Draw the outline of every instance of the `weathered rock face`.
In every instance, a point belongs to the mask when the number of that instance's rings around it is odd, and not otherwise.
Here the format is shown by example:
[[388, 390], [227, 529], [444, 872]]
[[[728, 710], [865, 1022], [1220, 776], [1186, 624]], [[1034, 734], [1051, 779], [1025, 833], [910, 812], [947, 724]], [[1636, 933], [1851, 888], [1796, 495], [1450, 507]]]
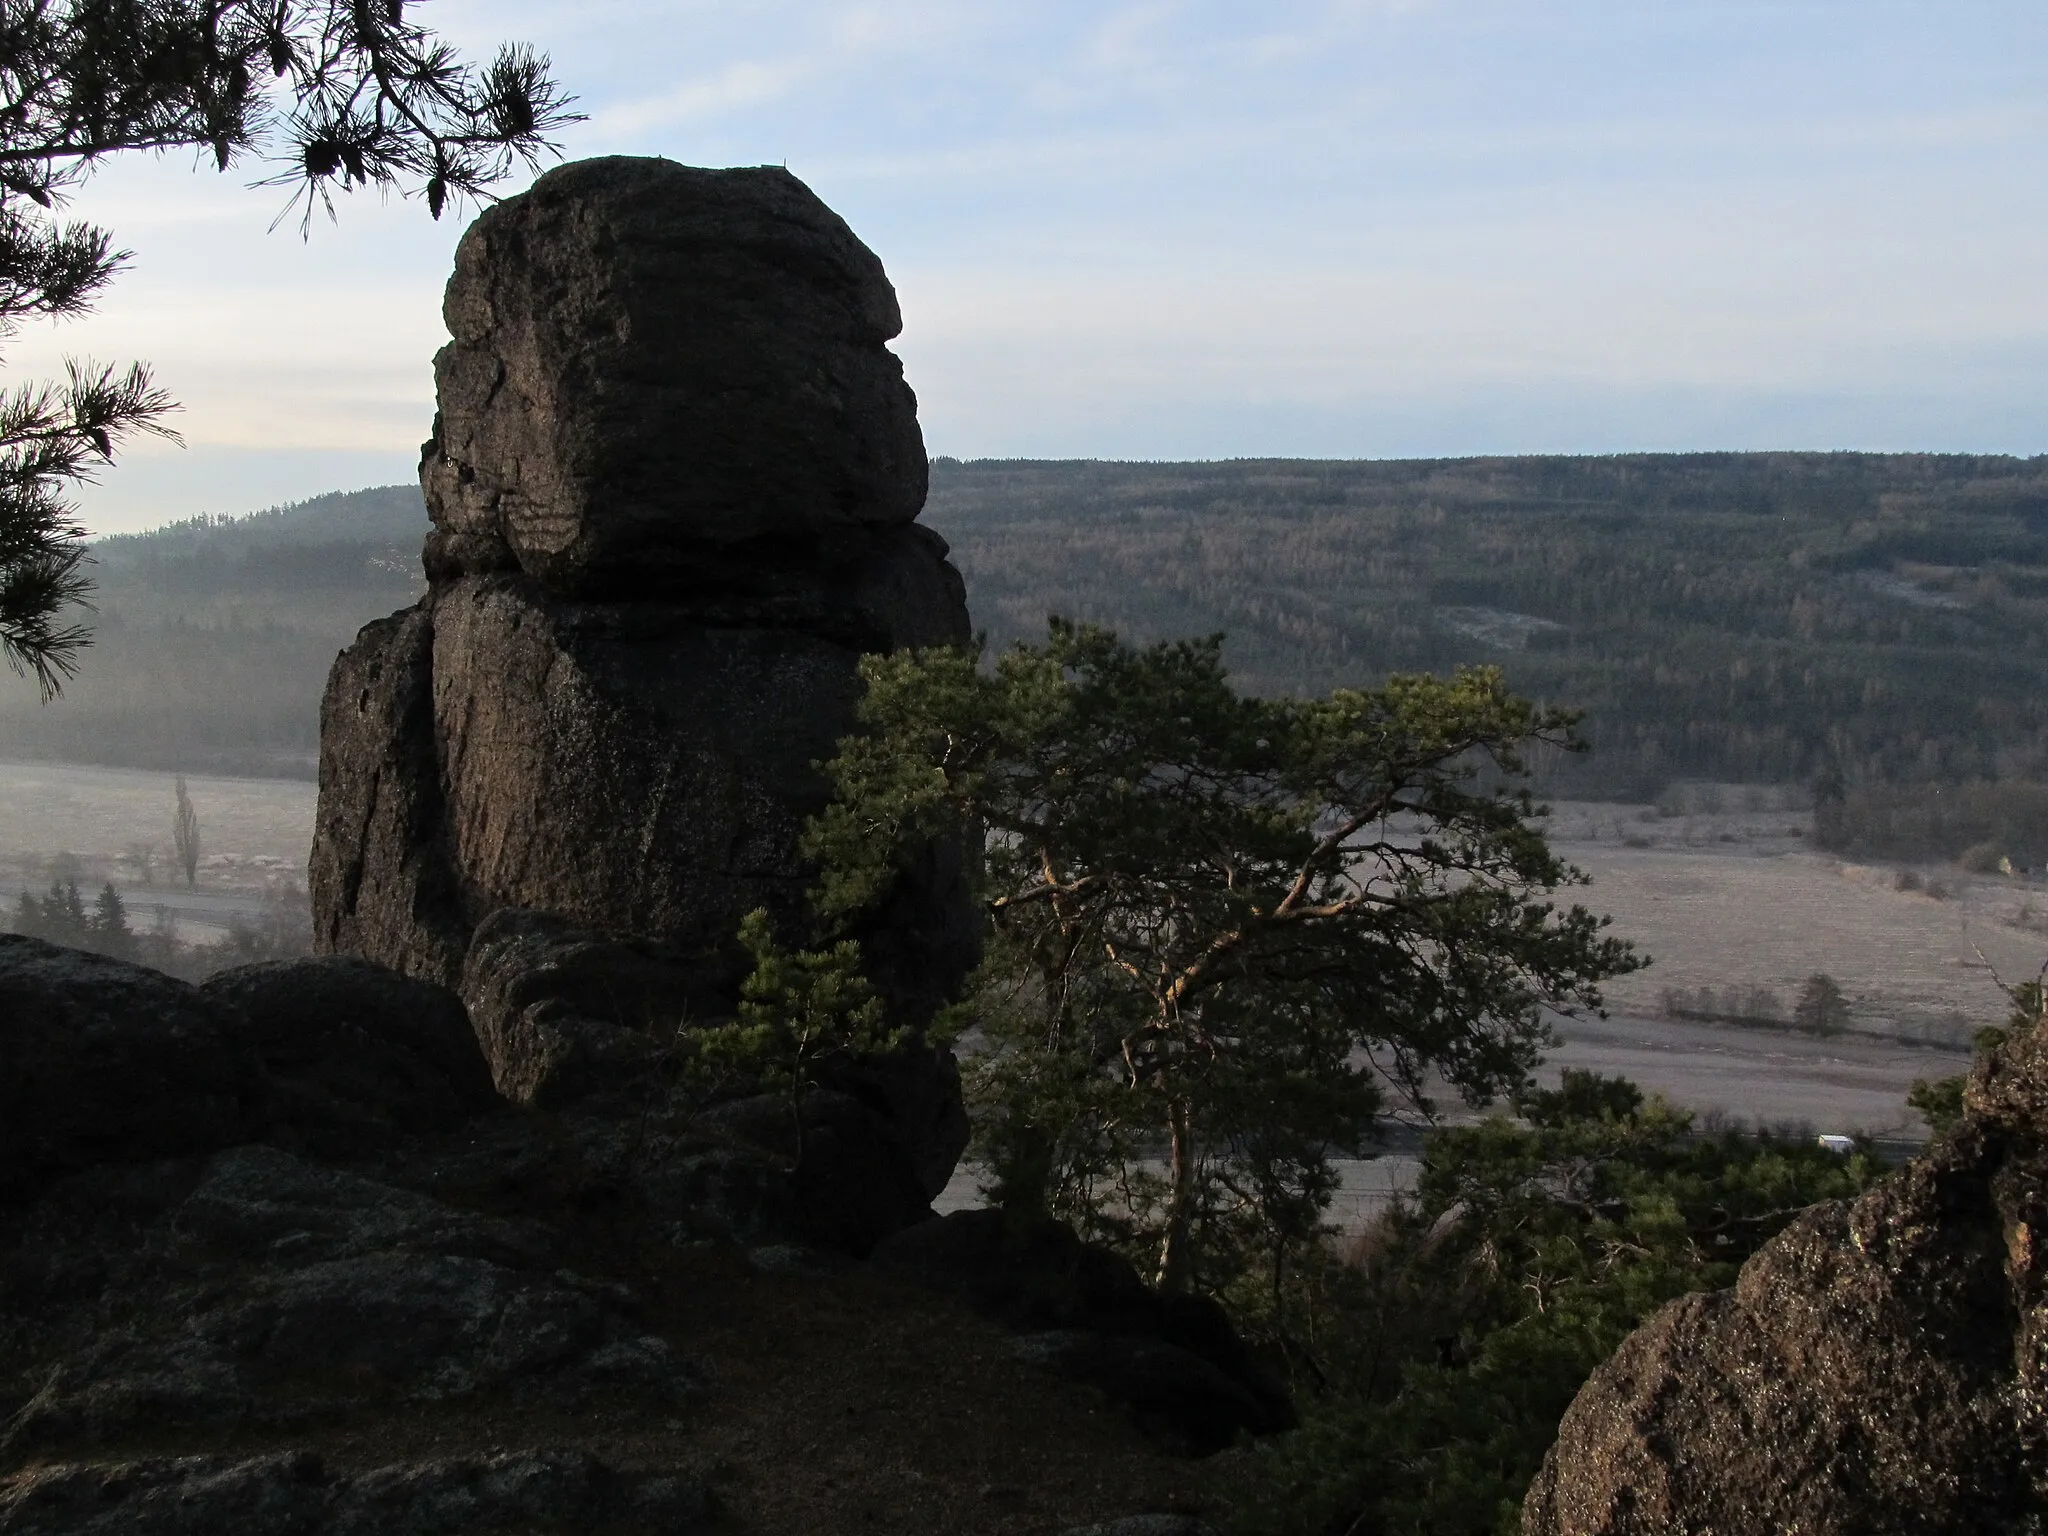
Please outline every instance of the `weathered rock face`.
[[1972, 1079], [1965, 1127], [1858, 1201], [1816, 1206], [1747, 1262], [1733, 1290], [1674, 1301], [1634, 1335], [1583, 1387], [1524, 1506], [1528, 1536], [1782, 1533], [2033, 1532], [2048, 1524], [2048, 1474], [2041, 1459], [2048, 1363], [2048, 1042], [2039, 1030], [2007, 1047]]
[[439, 532], [435, 555], [449, 570], [512, 562], [559, 593], [668, 595], [675, 585], [722, 588], [759, 571], [761, 543], [821, 549], [836, 565], [867, 546], [867, 532], [910, 524], [924, 503], [927, 468], [912, 396], [886, 343], [902, 329], [896, 296], [875, 256], [797, 179], [782, 169], [699, 170], [656, 159], [608, 158], [564, 166], [482, 216], [462, 241], [443, 310], [453, 339], [435, 361], [440, 416], [422, 473]]
[[[809, 876], [797, 849], [802, 825], [826, 795], [818, 766], [852, 722], [862, 653], [966, 640], [964, 589], [937, 536], [915, 526], [927, 472], [912, 396], [886, 343], [901, 322], [881, 265], [803, 185], [780, 169], [709, 171], [623, 157], [564, 166], [482, 216], [463, 239], [444, 309], [453, 340], [436, 361], [440, 411], [421, 471], [435, 530], [425, 551], [431, 591], [417, 608], [368, 627], [337, 661], [322, 709], [321, 799], [311, 877], [318, 945], [463, 989], [501, 1090], [524, 1101], [562, 1103], [616, 1081], [635, 1053], [617, 1031], [658, 1031], [730, 1009], [744, 964], [734, 934], [752, 908], [798, 919]], [[937, 850], [865, 935], [877, 981], [911, 1019], [943, 1000], [972, 961], [977, 940], [957, 850]], [[661, 982], [650, 991], [636, 961], [606, 994], [605, 947], [654, 955]], [[942, 1104], [913, 1104], [915, 1160], [930, 1165], [929, 1126], [949, 1121]], [[950, 1076], [922, 1074], [942, 1094]]]
[[20, 935], [0, 934], [0, 1203], [29, 1196], [56, 1179], [109, 1158], [142, 1159], [208, 1151], [253, 1137], [266, 1118], [266, 1089], [253, 1055], [237, 1037], [238, 1016], [190, 985], [160, 973]]
[[467, 953], [460, 989], [471, 1005], [474, 1030], [499, 1093], [514, 1102], [552, 1109], [654, 1073], [661, 1045], [698, 1002], [700, 968], [645, 941], [609, 940], [572, 927], [548, 913], [502, 907], [478, 926]]
[[333, 1156], [374, 1149], [400, 1136], [450, 1130], [499, 1106], [491, 1076], [460, 999], [448, 989], [347, 957], [323, 957], [247, 965], [215, 974], [200, 985], [200, 995], [226, 1007], [236, 1020], [233, 1035], [257, 1058], [268, 1082], [265, 1137]]

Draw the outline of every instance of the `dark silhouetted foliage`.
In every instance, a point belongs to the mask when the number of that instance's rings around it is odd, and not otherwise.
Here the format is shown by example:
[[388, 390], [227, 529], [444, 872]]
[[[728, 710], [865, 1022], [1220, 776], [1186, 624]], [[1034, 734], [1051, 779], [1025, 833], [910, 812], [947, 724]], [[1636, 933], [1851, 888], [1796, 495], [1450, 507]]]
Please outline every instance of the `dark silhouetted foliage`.
[[1862, 1151], [1841, 1157], [1810, 1142], [1736, 1133], [1697, 1135], [1689, 1116], [1621, 1079], [1567, 1070], [1558, 1089], [1524, 1095], [1518, 1120], [1503, 1116], [1428, 1136], [1417, 1193], [1317, 1269], [1306, 1268], [1281, 1322], [1306, 1422], [1258, 1451], [1240, 1523], [1253, 1536], [1509, 1536], [1520, 1530], [1520, 1501], [1579, 1386], [1639, 1322], [1676, 1295], [1728, 1285], [1742, 1262], [1811, 1202], [1854, 1195], [1881, 1169]]
[[[476, 197], [519, 164], [537, 164], [551, 134], [573, 120], [540, 57], [524, 47], [506, 46], [484, 67], [473, 66], [406, 14], [405, 0], [6, 0], [0, 7], [0, 340], [26, 320], [88, 311], [127, 259], [106, 231], [58, 213], [102, 159], [126, 152], [196, 148], [220, 170], [252, 158], [271, 167], [270, 185], [288, 186], [307, 219], [338, 190], [367, 187], [420, 195], [437, 219], [450, 200]], [[62, 384], [28, 383], [0, 396], [0, 656], [48, 699], [73, 672], [89, 632], [75, 617], [91, 590], [68, 488], [110, 464], [119, 443], [137, 433], [163, 433], [172, 402], [140, 364], [124, 370], [73, 362]]]
[[1006, 1210], [1061, 1217], [1133, 1254], [1164, 1290], [1216, 1289], [1250, 1262], [1278, 1267], [1315, 1235], [1335, 1185], [1329, 1159], [1359, 1144], [1388, 1094], [1423, 1104], [1431, 1075], [1476, 1103], [1520, 1089], [1546, 1040], [1549, 1011], [1599, 1007], [1598, 983], [1641, 963], [1590, 911], [1554, 898], [1584, 878], [1549, 850], [1518, 780], [1529, 745], [1571, 746], [1571, 717], [1515, 699], [1491, 669], [1389, 679], [1380, 687], [1305, 699], [1240, 695], [1224, 672], [1219, 638], [1133, 648], [1106, 631], [1054, 620], [1044, 641], [1005, 650], [986, 670], [972, 650], [867, 657], [859, 727], [828, 766], [837, 798], [810, 826], [806, 847], [821, 863], [820, 911], [828, 920], [857, 915], [889, 897], [897, 871], [938, 840], [985, 836], [986, 957], [968, 1008], [982, 1038], [969, 1075], [979, 1141]]

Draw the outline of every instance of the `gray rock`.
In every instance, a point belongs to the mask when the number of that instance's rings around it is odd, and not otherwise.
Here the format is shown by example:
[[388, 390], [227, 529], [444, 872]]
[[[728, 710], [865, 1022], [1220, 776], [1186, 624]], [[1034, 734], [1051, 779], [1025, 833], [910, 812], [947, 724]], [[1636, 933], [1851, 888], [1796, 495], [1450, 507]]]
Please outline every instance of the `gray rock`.
[[244, 966], [216, 974], [200, 984], [202, 993], [228, 1004], [238, 1022], [237, 1034], [256, 1053], [270, 1081], [272, 1136], [281, 1134], [315, 1151], [340, 1155], [386, 1143], [396, 1135], [450, 1130], [499, 1104], [486, 1063], [460, 998], [444, 988], [354, 958], [327, 956]]
[[1126, 1259], [1102, 1247], [1083, 1242], [1070, 1226], [1051, 1220], [1027, 1223], [990, 1206], [956, 1211], [893, 1235], [874, 1252], [874, 1263], [918, 1284], [955, 1294], [1012, 1329], [1027, 1331], [1068, 1328], [1137, 1333], [1161, 1331], [1162, 1303]]
[[864, 1256], [889, 1235], [931, 1219], [930, 1198], [920, 1184], [911, 1159], [887, 1117], [848, 1094], [816, 1089], [804, 1095], [801, 1108], [803, 1135], [800, 1147], [789, 1101], [782, 1095], [763, 1095], [717, 1105], [696, 1117], [696, 1127], [770, 1154], [784, 1170], [803, 1242], [840, 1252]]
[[[505, 908], [543, 911], [593, 935], [646, 938], [695, 958], [702, 986], [732, 988], [743, 970], [734, 935], [743, 914], [763, 905], [785, 920], [799, 914], [810, 873], [796, 850], [804, 819], [823, 806], [827, 788], [816, 767], [853, 723], [859, 650], [803, 629], [706, 625], [685, 609], [666, 605], [565, 604], [525, 583], [474, 578], [437, 592], [433, 613], [434, 732], [442, 745], [437, 823], [469, 923]], [[362, 953], [423, 975], [431, 942], [413, 954]]]
[[797, 1159], [786, 1099], [764, 1096], [702, 1110], [686, 1097], [652, 1098], [628, 1107], [613, 1101], [585, 1101], [562, 1113], [554, 1126], [585, 1182], [591, 1203], [628, 1212], [677, 1247], [709, 1240], [748, 1246], [794, 1246], [835, 1256], [865, 1256], [881, 1239], [911, 1223], [930, 1219], [930, 1207], [886, 1121], [844, 1095], [817, 1092], [807, 1095], [805, 1153]]
[[739, 978], [734, 932], [743, 913], [764, 904], [790, 915], [803, 897], [803, 872], [796, 851], [803, 816], [823, 803], [825, 789], [812, 764], [829, 753], [840, 722], [851, 720], [854, 654], [802, 632], [705, 629], [687, 621], [659, 627], [660, 610], [597, 608], [568, 612], [523, 586], [471, 581], [451, 589], [437, 602], [435, 664], [450, 845], [473, 910], [538, 909], [589, 931], [650, 937], [702, 957], [708, 972]]
[[1060, 1536], [1220, 1536], [1215, 1527], [1194, 1516], [1171, 1513], [1150, 1513], [1129, 1516], [1103, 1523], [1067, 1529]]
[[856, 695], [855, 653], [801, 631], [711, 629], [662, 607], [553, 604], [528, 584], [471, 580], [441, 593], [436, 605], [435, 676], [450, 846], [473, 910], [538, 909], [595, 932], [645, 936], [702, 956], [713, 974], [740, 964], [733, 936], [744, 913], [762, 904], [792, 915], [803, 897], [804, 871], [796, 850], [803, 817], [824, 803], [825, 787], [815, 768], [850, 720]]
[[746, 1249], [746, 1260], [750, 1268], [760, 1273], [788, 1277], [820, 1277], [842, 1272], [849, 1262], [841, 1255], [796, 1244], [765, 1244]]
[[597, 1298], [578, 1288], [473, 1258], [396, 1251], [325, 1262], [289, 1271], [251, 1287], [254, 1294], [198, 1315], [190, 1332], [212, 1353], [234, 1360], [252, 1380], [276, 1379], [288, 1375], [359, 1374], [427, 1400], [464, 1394], [484, 1386], [557, 1368], [586, 1356], [604, 1342], [605, 1310]]
[[58, 1178], [107, 1160], [142, 1161], [221, 1148], [253, 1137], [262, 1119], [265, 1088], [254, 1056], [238, 1038], [238, 1021], [229, 1009], [186, 983], [139, 966], [13, 934], [0, 934], [0, 1202], [31, 1196]]
[[321, 704], [319, 782], [314, 843], [307, 873], [316, 947], [326, 953], [362, 957], [451, 987], [458, 980], [474, 920], [468, 911], [444, 833], [439, 751], [434, 722], [432, 605], [423, 605], [368, 624], [334, 662]]
[[607, 596], [726, 586], [776, 552], [865, 544], [868, 530], [910, 523], [924, 503], [927, 469], [913, 398], [886, 343], [902, 328], [895, 295], [874, 255], [797, 179], [779, 168], [700, 170], [657, 159], [615, 157], [563, 165], [484, 213], [463, 238], [443, 307], [452, 340], [435, 361], [439, 416], [421, 470], [444, 561], [514, 565], [558, 591]]
[[884, 1059], [828, 1062], [820, 1070], [821, 1085], [868, 1106], [905, 1156], [925, 1205], [936, 1199], [946, 1188], [972, 1133], [964, 1106], [958, 1062], [949, 1048], [923, 1046], [906, 1048]]
[[[925, 462], [911, 395], [886, 344], [901, 322], [880, 263], [784, 170], [699, 171], [656, 160], [610, 159], [563, 166], [484, 214], [463, 241], [444, 307], [453, 339], [436, 364], [441, 412], [421, 470], [435, 531], [424, 554], [431, 590], [416, 609], [366, 628], [336, 662], [322, 706], [321, 794], [310, 874], [317, 946], [461, 989], [500, 1091], [522, 1102], [562, 1109], [589, 1095], [637, 1094], [678, 1024], [730, 1016], [748, 963], [735, 938], [744, 915], [765, 906], [786, 934], [807, 931], [803, 823], [826, 802], [822, 763], [854, 722], [862, 655], [969, 639], [963, 585], [939, 537], [913, 525], [924, 496]], [[927, 848], [858, 929], [871, 978], [912, 1027], [953, 995], [978, 954], [965, 846]], [[965, 1141], [958, 1080], [949, 1055], [918, 1046], [895, 1062], [851, 1064], [830, 1083], [885, 1119], [926, 1199], [943, 1187]]]
[[1529, 1536], [1648, 1536], [1713, 1530], [1731, 1536], [1798, 1530], [1815, 1536], [2037, 1531], [2048, 1516], [2048, 1492], [2039, 1461], [2048, 1366], [2038, 1345], [2048, 1320], [2048, 1248], [2041, 1239], [2048, 1203], [2048, 1043], [2038, 1029], [2007, 1046], [1972, 1079], [1963, 1129], [1853, 1202], [1815, 1206], [1746, 1262], [1733, 1289], [1674, 1300], [1634, 1334], [1582, 1387], [1523, 1506]]
[[614, 1118], [599, 1120], [577, 1117], [570, 1123], [579, 1154], [621, 1203], [630, 1200], [645, 1212], [651, 1228], [661, 1233], [672, 1246], [686, 1247], [707, 1241], [740, 1244], [810, 1244], [812, 1240], [804, 1209], [784, 1161], [751, 1147], [721, 1143], [694, 1136], [645, 1131]]
[[618, 1471], [584, 1450], [528, 1450], [494, 1456], [401, 1463], [360, 1471], [338, 1469], [311, 1452], [295, 1451], [243, 1459], [218, 1456], [43, 1466], [0, 1480], [0, 1532], [8, 1536], [463, 1536], [469, 1532], [596, 1533], [618, 1530], [686, 1532], [709, 1524], [710, 1495], [696, 1478]]
[[[800, 922], [811, 873], [797, 850], [804, 820], [824, 804], [826, 786], [816, 767], [853, 721], [858, 651], [803, 630], [704, 626], [685, 610], [659, 605], [562, 605], [524, 583], [468, 579], [436, 595], [431, 618], [370, 627], [337, 664], [323, 709], [323, 789], [312, 864], [317, 939], [324, 948], [460, 987], [501, 1091], [518, 1101], [556, 1104], [617, 1079], [584, 1068], [635, 1054], [618, 1029], [658, 1031], [728, 1009], [747, 964], [735, 938], [741, 916], [765, 906], [787, 925]], [[959, 857], [934, 853], [924, 877], [901, 889], [867, 935], [879, 982], [915, 1017], [941, 1002], [971, 962], [977, 937]], [[876, 1080], [916, 1144], [921, 1178], [940, 1189], [965, 1140], [956, 1079], [940, 1057], [928, 1054]], [[427, 645], [436, 710], [409, 709], [388, 684], [417, 663], [404, 650]], [[423, 754], [387, 733], [408, 731], [437, 744], [434, 783], [422, 786], [404, 768]]]
[[465, 961], [460, 987], [499, 1094], [517, 1103], [556, 1108], [597, 1093], [642, 1097], [660, 1086], [656, 1058], [707, 991], [700, 969], [648, 942], [606, 940], [543, 911], [501, 908], [479, 926]]
[[539, 1222], [466, 1212], [423, 1194], [314, 1164], [270, 1146], [249, 1146], [218, 1154], [206, 1163], [195, 1186], [169, 1210], [168, 1225], [178, 1241], [217, 1256], [257, 1260], [288, 1268], [391, 1251], [454, 1255], [522, 1268], [553, 1268], [563, 1259], [560, 1240]]
[[[516, 1383], [567, 1401], [626, 1389], [664, 1403], [684, 1400], [695, 1388], [696, 1372], [665, 1343], [634, 1324], [630, 1295], [558, 1267], [564, 1244], [538, 1224], [461, 1212], [427, 1196], [311, 1165], [276, 1149], [259, 1147], [223, 1153], [118, 1252], [100, 1251], [100, 1294], [71, 1297], [87, 1327], [65, 1327], [49, 1285], [32, 1286], [19, 1300], [34, 1311], [8, 1319], [15, 1295], [0, 1295], [0, 1324], [43, 1336], [44, 1373], [38, 1388], [6, 1421], [0, 1443], [9, 1453], [103, 1443], [138, 1428], [209, 1428], [251, 1423], [291, 1426], [313, 1415], [388, 1401], [439, 1401]], [[107, 1238], [59, 1220], [20, 1234], [38, 1248]]]

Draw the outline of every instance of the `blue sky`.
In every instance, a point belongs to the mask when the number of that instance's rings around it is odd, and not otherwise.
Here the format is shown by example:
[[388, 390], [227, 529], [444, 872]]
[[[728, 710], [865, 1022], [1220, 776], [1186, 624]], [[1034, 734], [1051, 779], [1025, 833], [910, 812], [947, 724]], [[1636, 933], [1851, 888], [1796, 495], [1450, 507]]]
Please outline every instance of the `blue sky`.
[[[435, 0], [415, 12], [477, 52], [504, 36], [541, 45], [591, 117], [566, 142], [568, 154], [653, 153], [702, 164], [788, 163], [882, 256], [904, 301], [904, 358], [934, 454], [1191, 459], [1793, 447], [2048, 452], [2048, 8], [2037, 1], [1356, 0], [1352, 3], [1066, 3], [591, 0], [581, 5]], [[177, 160], [111, 167], [77, 202], [135, 251], [135, 263], [93, 320], [22, 335], [5, 356], [17, 379], [69, 352], [148, 359], [184, 405], [185, 451], [135, 451], [86, 496], [89, 521], [106, 531], [408, 477], [429, 421], [440, 290], [462, 219], [435, 226], [418, 205], [359, 200], [302, 244], [290, 227], [267, 234], [279, 198]]]

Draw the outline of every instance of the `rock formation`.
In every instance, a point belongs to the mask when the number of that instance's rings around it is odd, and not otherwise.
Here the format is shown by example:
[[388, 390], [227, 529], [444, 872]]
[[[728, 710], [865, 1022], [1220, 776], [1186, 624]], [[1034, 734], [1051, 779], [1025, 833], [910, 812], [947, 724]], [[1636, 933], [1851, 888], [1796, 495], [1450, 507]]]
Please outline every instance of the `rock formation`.
[[[1130, 1509], [1184, 1508], [1198, 1474], [1102, 1418], [1099, 1403], [1056, 1379], [1078, 1374], [1196, 1449], [1218, 1442], [1243, 1415], [1228, 1339], [1163, 1305], [1111, 1260], [1061, 1232], [1025, 1253], [998, 1244], [988, 1219], [922, 1222], [933, 1236], [863, 1268], [844, 1255], [925, 1214], [894, 1178], [858, 1099], [821, 1090], [805, 1106], [807, 1153], [793, 1180], [766, 1145], [789, 1136], [787, 1106], [583, 1103], [563, 1114], [514, 1109], [492, 1092], [481, 1049], [447, 990], [352, 959], [245, 966], [198, 986], [28, 938], [0, 942], [0, 1306], [0, 1536], [452, 1536], [453, 1532], [588, 1533], [880, 1529], [991, 1536], [1023, 1529], [1201, 1533], [1184, 1514], [1100, 1522]], [[897, 1278], [958, 1287], [1033, 1332], [1011, 1346], [954, 1304]]]
[[[991, 1213], [937, 1221], [929, 1208], [965, 1141], [957, 1071], [931, 1048], [842, 1064], [803, 1094], [724, 1098], [664, 1090], [662, 1038], [732, 1006], [734, 928], [754, 906], [797, 915], [807, 881], [797, 831], [825, 790], [815, 766], [851, 722], [862, 652], [966, 636], [960, 583], [937, 540], [914, 527], [925, 471], [910, 396], [885, 345], [898, 320], [875, 259], [792, 177], [615, 159], [562, 168], [481, 219], [462, 244], [439, 371], [443, 411], [424, 471], [435, 520], [425, 601], [366, 630], [336, 664], [326, 702], [314, 886], [324, 955], [185, 982], [20, 936], [0, 936], [0, 1536], [394, 1536], [884, 1529], [947, 1535], [1212, 1536], [1190, 1453], [1288, 1422], [1288, 1409], [1213, 1307], [1159, 1300], [1120, 1262], [1058, 1228], [1016, 1242]], [[864, 934], [877, 981], [911, 1022], [953, 988], [975, 949], [959, 850], [933, 848]]]
[[252, 1059], [233, 1040], [233, 1021], [190, 986], [172, 977], [20, 935], [0, 933], [0, 1202], [31, 1196], [58, 1179], [112, 1157], [128, 1159], [171, 1156], [212, 1150], [254, 1137], [262, 1121], [262, 1088]]
[[[781, 169], [701, 171], [654, 159], [612, 158], [565, 165], [480, 217], [462, 241], [444, 307], [452, 339], [436, 360], [439, 411], [421, 470], [433, 527], [424, 555], [431, 590], [417, 607], [367, 627], [336, 663], [322, 710], [321, 794], [311, 877], [318, 945], [463, 990], [502, 1092], [556, 1105], [633, 1078], [651, 1032], [730, 1011], [739, 974], [738, 920], [758, 906], [795, 928], [808, 879], [797, 839], [826, 791], [817, 767], [852, 723], [862, 653], [967, 639], [963, 586], [937, 536], [917, 526], [928, 471], [911, 393], [887, 344], [902, 322], [878, 260], [800, 182]], [[878, 983], [912, 1020], [946, 997], [972, 962], [977, 928], [963, 897], [959, 850], [938, 849], [862, 936]], [[943, 1184], [965, 1136], [950, 1061], [929, 1053], [893, 1072], [894, 1095], [846, 1082], [892, 1128], [930, 1196]]]
[[1676, 1300], [1639, 1329], [1581, 1390], [1524, 1505], [1527, 1536], [1660, 1536], [1712, 1531], [1720, 1536], [2036, 1532], [2048, 1525], [2048, 1417], [2048, 1029], [2020, 1035], [1973, 1074], [1963, 1127], [1858, 1200], [1815, 1206], [1750, 1259], [1731, 1290]]

